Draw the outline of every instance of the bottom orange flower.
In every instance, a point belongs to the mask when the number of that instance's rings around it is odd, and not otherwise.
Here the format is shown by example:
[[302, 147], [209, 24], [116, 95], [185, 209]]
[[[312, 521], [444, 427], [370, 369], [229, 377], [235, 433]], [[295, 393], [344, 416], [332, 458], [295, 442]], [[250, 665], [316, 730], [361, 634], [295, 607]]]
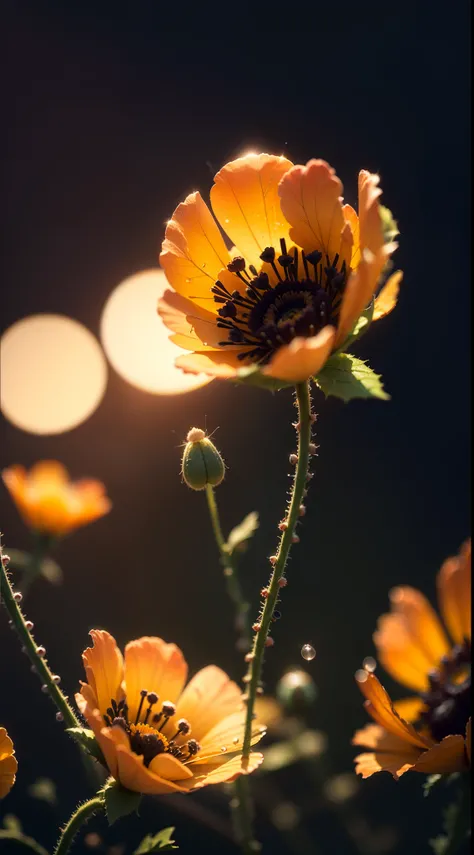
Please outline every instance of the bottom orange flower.
[[[93, 647], [85, 650], [83, 658], [87, 679], [76, 696], [78, 707], [93, 731], [102, 751], [111, 775], [127, 789], [144, 794], [161, 794], [173, 792], [188, 792], [210, 784], [232, 781], [242, 773], [250, 773], [260, 765], [264, 755], [252, 752], [246, 769], [242, 768], [241, 752], [245, 716], [240, 689], [223, 671], [212, 665], [198, 672], [186, 686], [187, 664], [179, 648], [156, 637], [145, 637], [128, 643], [123, 657], [113, 637], [107, 631], [91, 630]], [[259, 742], [266, 729], [256, 721], [254, 726], [253, 743]]]
[[10, 791], [15, 781], [18, 764], [14, 754], [14, 749], [13, 744], [4, 727], [0, 727], [0, 798], [4, 798]]
[[366, 670], [357, 671], [356, 680], [366, 699], [365, 708], [376, 722], [356, 732], [352, 743], [371, 750], [356, 757], [356, 771], [366, 778], [379, 771], [389, 771], [396, 779], [409, 770], [430, 774], [445, 774], [468, 770], [471, 762], [471, 545], [469, 541], [462, 547], [458, 556], [447, 559], [438, 574], [438, 589], [440, 609], [455, 645], [450, 644], [441, 622], [429, 602], [419, 591], [406, 586], [394, 589], [391, 594], [392, 611], [380, 619], [374, 638], [382, 664], [391, 675], [419, 694], [393, 703], [376, 676]]

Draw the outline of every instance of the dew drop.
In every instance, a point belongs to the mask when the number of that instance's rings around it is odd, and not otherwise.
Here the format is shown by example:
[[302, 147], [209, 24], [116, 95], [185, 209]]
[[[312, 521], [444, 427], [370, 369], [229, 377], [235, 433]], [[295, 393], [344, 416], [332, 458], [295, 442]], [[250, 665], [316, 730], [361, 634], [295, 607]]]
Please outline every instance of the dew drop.
[[227, 752], [227, 748], [226, 746], [222, 746], [220, 749], [221, 753], [225, 753]]
[[316, 655], [316, 651], [313, 646], [309, 644], [305, 644], [301, 649], [301, 657], [307, 661], [310, 661], [314, 659]]
[[225, 224], [229, 224], [230, 221], [229, 218], [227, 218], [224, 220]]
[[232, 741], [234, 745], [237, 745], [239, 742], [239, 737], [237, 736], [238, 737], [234, 737]]
[[371, 673], [375, 672], [377, 665], [376, 661], [373, 657], [369, 656], [363, 660], [363, 668], [366, 672]]

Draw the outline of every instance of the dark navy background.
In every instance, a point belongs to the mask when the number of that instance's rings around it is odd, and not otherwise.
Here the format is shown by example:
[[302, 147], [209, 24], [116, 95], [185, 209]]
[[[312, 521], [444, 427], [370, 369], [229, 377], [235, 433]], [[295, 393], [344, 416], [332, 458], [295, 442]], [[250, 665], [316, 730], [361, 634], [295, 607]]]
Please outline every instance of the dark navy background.
[[[101, 310], [110, 291], [130, 273], [155, 265], [165, 222], [180, 199], [198, 187], [206, 196], [214, 170], [248, 148], [286, 154], [296, 163], [322, 156], [338, 169], [348, 201], [355, 203], [357, 172], [361, 167], [380, 172], [385, 202], [393, 210], [402, 232], [395, 262], [406, 272], [398, 309], [371, 329], [358, 350], [384, 378], [392, 402], [316, 400], [319, 452], [300, 544], [292, 553], [275, 646], [267, 658], [264, 680], [272, 691], [283, 668], [299, 662], [301, 644], [312, 642], [318, 655], [308, 667], [320, 690], [308, 722], [329, 734], [329, 761], [335, 773], [352, 769], [351, 732], [367, 720], [352, 675], [365, 655], [373, 653], [371, 634], [393, 584], [411, 582], [434, 598], [436, 570], [469, 533], [469, 401], [468, 397], [469, 221], [468, 4], [414, 4], [397, 10], [345, 18], [345, 4], [339, 4], [333, 21], [312, 16], [273, 30], [234, 10], [236, 26], [215, 19], [215, 31], [163, 29], [158, 8], [144, 3], [109, 13], [86, 4], [4, 3], [4, 145], [2, 332], [21, 317], [38, 312], [60, 312], [78, 319], [98, 335]], [[273, 551], [288, 484], [288, 454], [294, 447], [292, 396], [216, 383], [186, 396], [155, 398], [132, 388], [111, 370], [105, 400], [90, 420], [70, 433], [49, 438], [31, 436], [2, 421], [1, 465], [57, 457], [77, 476], [97, 476], [105, 482], [115, 507], [109, 516], [64, 541], [57, 554], [66, 576], [62, 589], [40, 582], [28, 598], [27, 611], [67, 691], [73, 692], [82, 674], [81, 657], [90, 627], [107, 627], [121, 643], [144, 634], [158, 634], [181, 645], [193, 670], [214, 661], [240, 679], [244, 666], [233, 645], [232, 615], [210, 535], [203, 498], [180, 484], [179, 447], [190, 425], [208, 425], [230, 468], [218, 495], [226, 530], [255, 508], [262, 522], [243, 569], [245, 588], [256, 612], [258, 591], [269, 571], [264, 557]], [[62, 732], [3, 619], [0, 623], [0, 720], [15, 740], [20, 766], [17, 784], [0, 811], [13, 813], [48, 846], [78, 800], [90, 793], [74, 748]], [[428, 853], [426, 839], [440, 830], [439, 804], [422, 799], [421, 777], [396, 783], [383, 774], [363, 784], [351, 809], [374, 829], [397, 826], [396, 853]], [[234, 845], [208, 828], [200, 803], [226, 821], [225, 799], [212, 790], [179, 800], [146, 800], [140, 820], [124, 821], [108, 832], [103, 822], [90, 823], [111, 843], [129, 840], [127, 855], [143, 834], [174, 823], [181, 852], [235, 853]], [[307, 832], [313, 836], [315, 854], [371, 852], [353, 847], [340, 820], [320, 809], [320, 795], [303, 768], [296, 766], [277, 779], [286, 799], [310, 804]], [[7, 546], [28, 547], [27, 535], [3, 489], [1, 529]], [[43, 806], [26, 794], [37, 774], [53, 777], [60, 787], [58, 808]], [[269, 853], [291, 853], [288, 842], [279, 841], [262, 811], [260, 833]]]

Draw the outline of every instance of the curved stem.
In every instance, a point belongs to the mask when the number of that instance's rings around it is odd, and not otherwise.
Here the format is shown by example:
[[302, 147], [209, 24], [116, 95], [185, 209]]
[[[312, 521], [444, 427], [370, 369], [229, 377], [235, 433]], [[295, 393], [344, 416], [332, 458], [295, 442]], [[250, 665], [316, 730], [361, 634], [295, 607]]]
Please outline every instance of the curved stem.
[[256, 633], [247, 676], [247, 693], [246, 697], [247, 709], [243, 747], [242, 762], [244, 769], [247, 766], [251, 748], [253, 718], [255, 702], [261, 678], [265, 648], [280, 589], [280, 581], [283, 576], [294, 535], [306, 486], [310, 453], [311, 429], [311, 405], [309, 383], [305, 382], [296, 385], [296, 397], [298, 412], [298, 450], [295, 477], [293, 483], [286, 523], [276, 554], [276, 559], [267, 592], [258, 621], [259, 628]]
[[46, 661], [44, 648], [37, 645], [30, 631], [20, 608], [21, 595], [14, 593], [5, 564], [5, 559], [1, 545], [0, 548], [0, 599], [9, 614], [11, 625], [16, 630], [24, 649], [41, 681], [47, 688], [48, 693], [55, 704], [67, 727], [79, 727], [80, 723], [66, 697], [60, 689]]
[[67, 824], [62, 831], [53, 855], [66, 855], [69, 851], [71, 845], [76, 835], [83, 824], [91, 817], [100, 810], [104, 809], [105, 804], [103, 798], [96, 797], [80, 805], [72, 815]]
[[249, 605], [243, 594], [234, 557], [228, 548], [222, 530], [218, 508], [213, 487], [209, 483], [206, 487], [206, 495], [210, 518], [216, 543], [220, 556], [220, 560], [223, 567], [229, 596], [236, 608], [236, 624], [247, 644], [247, 649], [250, 649], [251, 637], [249, 614]]
[[0, 841], [4, 840], [8, 840], [19, 847], [22, 847], [29, 850], [37, 855], [49, 855], [48, 851], [34, 839], [18, 831], [7, 829], [0, 829]]

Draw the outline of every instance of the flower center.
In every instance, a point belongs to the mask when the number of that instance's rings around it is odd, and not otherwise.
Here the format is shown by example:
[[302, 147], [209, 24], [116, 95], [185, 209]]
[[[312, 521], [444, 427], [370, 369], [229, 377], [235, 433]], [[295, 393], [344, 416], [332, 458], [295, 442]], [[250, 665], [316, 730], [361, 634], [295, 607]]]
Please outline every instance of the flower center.
[[[148, 767], [152, 760], [159, 754], [168, 752], [184, 763], [200, 751], [200, 744], [194, 739], [184, 739], [191, 734], [191, 727], [188, 721], [182, 718], [176, 722], [172, 722], [176, 713], [176, 707], [172, 702], [166, 701], [161, 704], [161, 710], [157, 712], [159, 697], [156, 693], [142, 689], [140, 693], [140, 699], [134, 723], [129, 720], [129, 709], [126, 698], [117, 703], [113, 698], [104, 718], [105, 724], [109, 727], [121, 727], [129, 737], [131, 750], [138, 755], [143, 756], [144, 765]], [[164, 728], [168, 730], [167, 736], [163, 732]]]
[[308, 337], [316, 335], [323, 327], [329, 324], [336, 326], [342, 296], [348, 277], [345, 260], [340, 265], [338, 254], [331, 261], [327, 255], [324, 263], [321, 252], [302, 253], [300, 258], [296, 247], [290, 255], [282, 238], [281, 243], [281, 254], [277, 259], [275, 249], [268, 246], [260, 256], [263, 263], [272, 269], [278, 281], [273, 288], [270, 283], [268, 273], [263, 270], [259, 273], [252, 264], [247, 272], [245, 261], [242, 257], [236, 257], [228, 265], [229, 271], [237, 275], [246, 289], [230, 292], [219, 279], [211, 290], [216, 303], [221, 304], [217, 326], [227, 331], [227, 340], [219, 342], [220, 346], [240, 344], [247, 349], [238, 354], [238, 358], [265, 363], [280, 346], [288, 343], [297, 336]]
[[471, 642], [466, 639], [462, 645], [455, 646], [449, 655], [444, 657], [439, 668], [429, 674], [430, 689], [421, 695], [426, 706], [421, 715], [421, 723], [428, 726], [433, 737], [439, 741], [448, 735], [465, 734], [466, 726], [471, 713]]

